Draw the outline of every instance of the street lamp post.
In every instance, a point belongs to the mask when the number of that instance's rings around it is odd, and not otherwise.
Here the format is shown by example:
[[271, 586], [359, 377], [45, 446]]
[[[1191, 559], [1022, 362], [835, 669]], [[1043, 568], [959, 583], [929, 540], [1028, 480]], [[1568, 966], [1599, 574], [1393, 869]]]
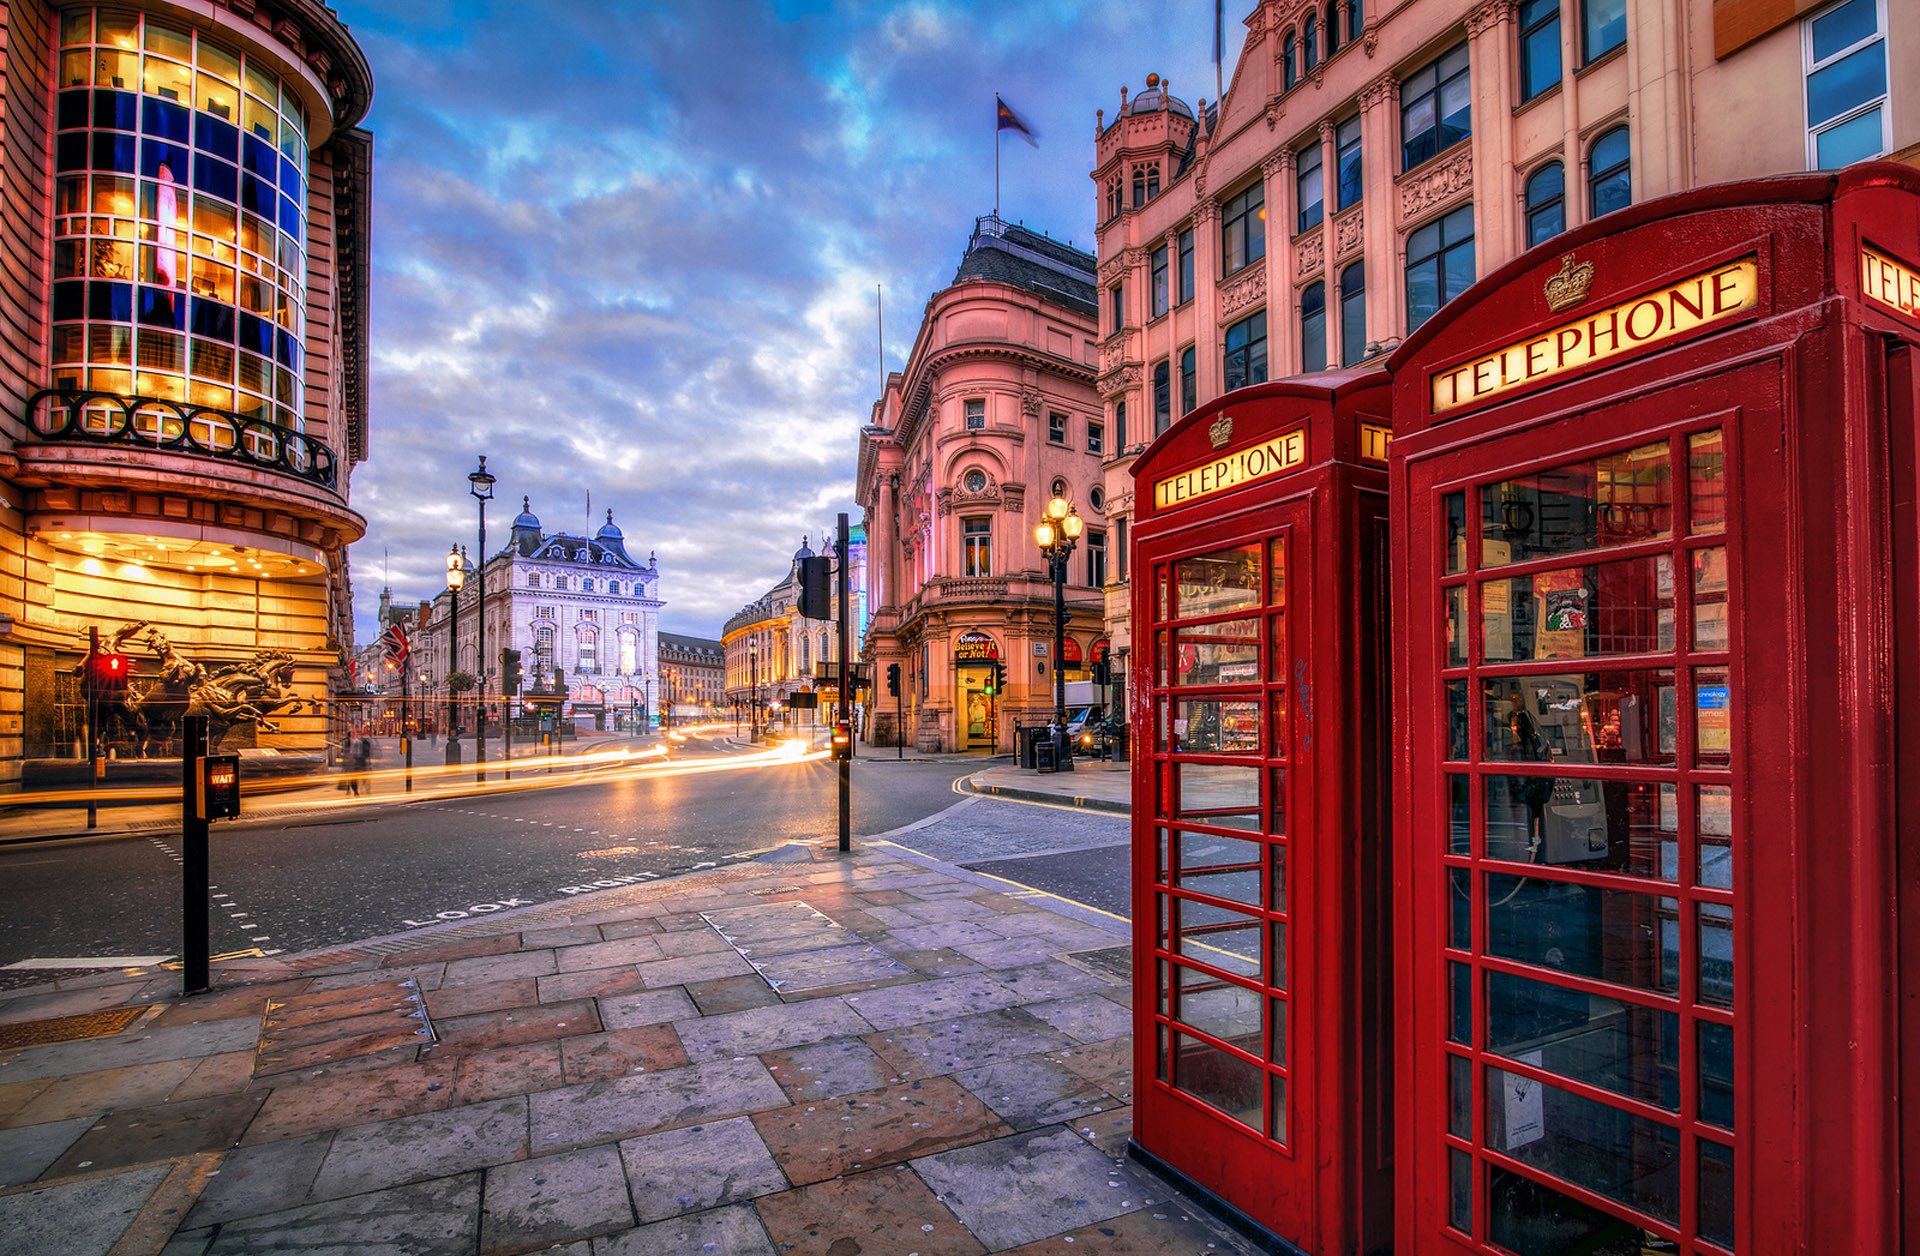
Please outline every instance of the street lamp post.
[[758, 648], [757, 641], [751, 641], [749, 647], [750, 668], [749, 727], [749, 741], [758, 741], [757, 706], [758, 660]]
[[451, 677], [458, 672], [458, 594], [465, 581], [465, 558], [458, 545], [450, 546], [446, 564], [446, 577], [450, 595], [449, 628], [449, 664], [446, 674], [449, 683], [448, 724], [447, 732], [450, 741], [457, 741], [456, 730], [458, 726], [457, 696], [451, 688]]
[[476, 620], [477, 650], [476, 654], [477, 692], [476, 782], [485, 782], [486, 742], [486, 709], [487, 693], [484, 681], [486, 656], [484, 608], [484, 569], [486, 558], [485, 504], [492, 498], [495, 479], [486, 469], [486, 456], [480, 455], [477, 470], [469, 474], [470, 494], [476, 499], [478, 511]]
[[1063, 659], [1066, 621], [1065, 586], [1068, 561], [1085, 526], [1073, 505], [1062, 496], [1054, 496], [1034, 531], [1041, 551], [1048, 561], [1054, 589], [1055, 625], [1053, 656], [1056, 725], [1063, 735], [1067, 724], [1064, 685]]

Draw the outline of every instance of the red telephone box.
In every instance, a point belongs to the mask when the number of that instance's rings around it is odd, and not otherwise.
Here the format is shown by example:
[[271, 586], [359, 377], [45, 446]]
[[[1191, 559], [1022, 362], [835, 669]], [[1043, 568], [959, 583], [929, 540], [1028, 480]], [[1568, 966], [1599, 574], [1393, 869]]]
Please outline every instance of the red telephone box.
[[1547, 1253], [1920, 1252], [1915, 1086], [1920, 1044], [1920, 687], [1914, 350], [1920, 339], [1920, 176], [1883, 165], [1701, 189], [1611, 214], [1521, 256], [1445, 307], [1392, 357], [1395, 689], [1398, 1251]]
[[1386, 376], [1355, 371], [1242, 388], [1199, 409], [1161, 436], [1136, 462], [1132, 680], [1127, 690], [1134, 738], [1135, 1149], [1291, 1243], [1320, 1254], [1384, 1251], [1392, 1241], [1386, 920], [1387, 727]]

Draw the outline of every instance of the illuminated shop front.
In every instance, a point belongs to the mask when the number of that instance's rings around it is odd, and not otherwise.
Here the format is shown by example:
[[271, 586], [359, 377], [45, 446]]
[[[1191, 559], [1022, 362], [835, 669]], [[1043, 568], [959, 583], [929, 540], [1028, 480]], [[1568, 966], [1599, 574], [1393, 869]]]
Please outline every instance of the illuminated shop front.
[[[19, 513], [0, 516], [0, 547], [19, 557], [22, 609], [0, 641], [0, 700], [21, 718], [0, 737], [0, 776], [33, 776], [28, 763], [70, 757], [81, 712], [73, 672], [91, 628], [120, 643], [153, 702], [108, 730], [115, 754], [170, 754], [156, 710], [187, 674], [211, 698], [221, 677], [271, 677], [273, 716], [240, 720], [229, 743], [318, 752], [330, 729], [329, 693], [343, 687], [353, 628], [344, 549], [365, 527], [347, 504], [349, 470], [366, 455], [365, 300], [371, 137], [354, 128], [372, 93], [365, 59], [334, 13], [303, 1], [274, 9], [214, 2], [188, 14], [170, 6], [13, 5], [8, 17], [11, 50], [43, 48], [51, 80], [30, 84], [11, 72], [5, 102], [17, 142], [41, 145], [45, 185], [11, 198], [10, 269], [43, 276], [40, 369], [0, 366], [0, 393], [10, 401], [0, 468]], [[33, 294], [7, 289], [0, 301], [31, 307]], [[36, 89], [48, 107], [27, 109]]]

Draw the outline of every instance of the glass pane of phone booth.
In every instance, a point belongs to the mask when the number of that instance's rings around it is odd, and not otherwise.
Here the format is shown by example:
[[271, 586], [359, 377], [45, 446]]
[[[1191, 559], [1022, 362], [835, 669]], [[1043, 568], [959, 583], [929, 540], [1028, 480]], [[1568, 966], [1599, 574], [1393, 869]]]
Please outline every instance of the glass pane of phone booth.
[[1289, 1034], [1287, 836], [1291, 668], [1288, 595], [1289, 532], [1155, 564], [1152, 780], [1157, 848], [1154, 877], [1156, 1077], [1199, 1107], [1187, 1109], [1196, 1119], [1234, 1122], [1278, 1151], [1288, 1145]]
[[1566, 1252], [1710, 1251], [1732, 1246], [1730, 1192], [1739, 1146], [1733, 1128], [1734, 955], [1740, 943], [1733, 875], [1731, 740], [1737, 696], [1729, 659], [1729, 574], [1722, 433], [1716, 429], [1674, 434], [1554, 467], [1474, 483], [1442, 494], [1439, 581], [1444, 833], [1440, 833], [1445, 960], [1434, 972], [1443, 983], [1448, 1120], [1445, 1129], [1449, 1225], [1494, 1248], [1526, 1256]]

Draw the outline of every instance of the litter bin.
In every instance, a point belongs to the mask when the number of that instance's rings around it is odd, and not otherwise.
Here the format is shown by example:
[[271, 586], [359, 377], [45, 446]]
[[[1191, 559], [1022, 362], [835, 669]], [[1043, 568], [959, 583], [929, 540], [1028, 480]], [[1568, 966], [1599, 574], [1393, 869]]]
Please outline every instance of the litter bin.
[[1019, 766], [1024, 769], [1033, 770], [1037, 768], [1036, 747], [1048, 739], [1046, 727], [1025, 727], [1020, 729], [1018, 750], [1019, 756]]
[[1035, 769], [1042, 773], [1050, 773], [1058, 770], [1055, 741], [1045, 735], [1044, 730], [1039, 730], [1043, 734], [1032, 742]]

